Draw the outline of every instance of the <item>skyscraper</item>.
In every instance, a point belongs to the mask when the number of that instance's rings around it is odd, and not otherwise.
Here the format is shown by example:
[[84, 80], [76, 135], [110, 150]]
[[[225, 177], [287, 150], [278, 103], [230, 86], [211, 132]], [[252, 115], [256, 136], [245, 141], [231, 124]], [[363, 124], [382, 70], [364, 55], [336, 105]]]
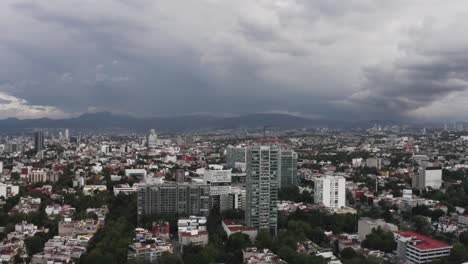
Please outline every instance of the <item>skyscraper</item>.
[[36, 132], [35, 133], [35, 137], [34, 141], [35, 145], [35, 150], [36, 154], [42, 152], [44, 149], [44, 135], [42, 131], [38, 131]]
[[278, 184], [279, 182], [278, 188], [288, 187], [298, 184], [297, 173], [297, 153], [292, 150], [288, 149], [283, 149], [278, 153], [280, 154], [279, 173], [279, 179]]
[[153, 128], [152, 130], [151, 128], [150, 133], [148, 136], [148, 146], [149, 148], [153, 148], [157, 147], [158, 143], [158, 136]]
[[70, 138], [69, 133], [69, 129], [65, 129], [65, 140], [68, 141], [69, 141]]
[[247, 178], [246, 185], [247, 193], [245, 217], [247, 225], [263, 229], [268, 229], [274, 234], [276, 234], [277, 226], [277, 216], [278, 180], [280, 156], [280, 148], [269, 146], [252, 146], [247, 149]]

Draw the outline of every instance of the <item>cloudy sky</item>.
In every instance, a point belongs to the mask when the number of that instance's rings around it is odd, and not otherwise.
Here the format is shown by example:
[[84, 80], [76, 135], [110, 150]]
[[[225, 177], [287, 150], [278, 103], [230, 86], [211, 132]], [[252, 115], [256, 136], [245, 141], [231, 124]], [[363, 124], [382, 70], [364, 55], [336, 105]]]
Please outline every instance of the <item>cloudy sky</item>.
[[224, 115], [264, 112], [277, 112], [337, 119], [363, 119], [466, 120], [468, 113], [468, 2], [464, 0], [348, 0], [344, 1], [314, 0], [52, 0], [43, 1], [1, 0], [0, 8], [0, 118], [64, 117], [102, 110], [139, 116], [174, 115], [197, 113]]

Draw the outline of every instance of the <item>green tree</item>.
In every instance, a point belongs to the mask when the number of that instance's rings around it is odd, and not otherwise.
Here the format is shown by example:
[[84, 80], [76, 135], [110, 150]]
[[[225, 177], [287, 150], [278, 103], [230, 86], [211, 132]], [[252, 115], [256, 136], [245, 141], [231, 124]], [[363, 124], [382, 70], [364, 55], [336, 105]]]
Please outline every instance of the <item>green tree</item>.
[[356, 257], [357, 255], [356, 251], [352, 248], [349, 247], [345, 248], [341, 251], [341, 254], [340, 252], [342, 258], [347, 259], [352, 259]]
[[266, 248], [271, 248], [273, 240], [270, 231], [267, 229], [260, 229], [258, 232], [255, 244], [256, 244], [257, 247], [261, 249]]
[[372, 234], [367, 235], [365, 240], [362, 243], [362, 247], [363, 247], [376, 250], [381, 250], [387, 252], [393, 252], [396, 248], [396, 243], [394, 240], [394, 236], [392, 232], [382, 230], [379, 225], [378, 229], [373, 229], [371, 233]]
[[180, 262], [175, 254], [171, 254], [167, 252], [164, 252], [158, 260], [158, 263], [161, 264], [177, 264]]

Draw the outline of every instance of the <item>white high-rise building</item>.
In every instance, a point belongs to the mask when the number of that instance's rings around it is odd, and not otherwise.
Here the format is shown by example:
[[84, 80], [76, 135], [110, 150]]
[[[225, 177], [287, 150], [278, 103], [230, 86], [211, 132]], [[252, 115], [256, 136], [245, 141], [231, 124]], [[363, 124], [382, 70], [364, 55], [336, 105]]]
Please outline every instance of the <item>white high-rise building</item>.
[[69, 130], [67, 129], [65, 129], [65, 140], [68, 141], [69, 141], [70, 137], [69, 136]]
[[148, 146], [149, 148], [153, 148], [157, 147], [158, 143], [158, 136], [154, 129], [152, 129], [151, 128], [150, 133], [148, 136]]
[[346, 203], [346, 179], [341, 176], [324, 176], [322, 177], [318, 177], [314, 179], [315, 184], [314, 201], [317, 204], [321, 204], [326, 207], [335, 209], [345, 207]]
[[417, 189], [422, 190], [428, 187], [430, 187], [433, 189], [440, 189], [440, 188], [442, 184], [442, 168], [440, 167], [433, 167], [427, 166], [429, 167], [420, 167], [419, 169], [419, 173], [414, 175], [412, 181], [412, 187]]

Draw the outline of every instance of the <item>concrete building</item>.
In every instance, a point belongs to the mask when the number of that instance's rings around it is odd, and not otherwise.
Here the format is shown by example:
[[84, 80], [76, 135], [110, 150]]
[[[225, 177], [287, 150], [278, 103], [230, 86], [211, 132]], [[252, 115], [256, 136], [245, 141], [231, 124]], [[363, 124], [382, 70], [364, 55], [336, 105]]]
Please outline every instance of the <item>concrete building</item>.
[[179, 219], [177, 224], [178, 226], [178, 232], [179, 242], [182, 248], [181, 249], [183, 252], [183, 247], [188, 245], [203, 246], [208, 245], [208, 233], [206, 227], [207, 221], [206, 217], [202, 216], [191, 216], [188, 218], [183, 218]]
[[19, 192], [19, 186], [17, 186], [10, 184], [0, 183], [0, 200], [2, 196], [5, 199], [17, 195]]
[[395, 239], [397, 243], [397, 254], [398, 258], [404, 261], [409, 264], [418, 264], [429, 263], [437, 259], [451, 255], [450, 254], [451, 246], [445, 242], [439, 241], [412, 231], [401, 231], [395, 233]]
[[380, 158], [372, 157], [371, 157], [366, 159], [366, 166], [372, 168], [376, 168], [380, 170], [382, 165], [382, 161]]
[[243, 187], [232, 186], [234, 187], [231, 187], [231, 192], [225, 197], [226, 198], [221, 200], [221, 210], [244, 210], [245, 212], [246, 206], [246, 189]]
[[464, 227], [468, 227], [468, 214], [461, 214], [463, 215], [459, 215], [458, 218], [458, 223], [459, 225]]
[[47, 173], [46, 171], [42, 170], [32, 170], [30, 174], [29, 172], [28, 178], [28, 182], [32, 183], [41, 182], [45, 182], [48, 180]]
[[231, 183], [232, 173], [232, 169], [224, 170], [222, 166], [211, 166], [210, 164], [210, 168], [204, 170], [204, 179], [206, 183], [210, 185], [210, 191], [211, 207], [222, 211], [226, 210], [227, 202], [228, 197], [231, 191]]
[[383, 219], [374, 219], [366, 217], [363, 217], [359, 219], [358, 224], [358, 230], [359, 238], [361, 241], [365, 239], [367, 235], [371, 234], [371, 233], [373, 229], [377, 229], [379, 227], [383, 230], [394, 232], [398, 231], [398, 227], [395, 225], [390, 223], [386, 223]]
[[194, 215], [209, 215], [209, 185], [205, 184], [191, 183], [186, 183], [166, 182], [168, 183], [156, 184], [142, 184], [138, 185], [138, 216], [139, 218], [146, 215], [152, 215], [164, 213], [176, 213]]
[[317, 204], [321, 204], [326, 207], [335, 209], [345, 207], [346, 203], [346, 179], [341, 176], [324, 176], [320, 177], [316, 177], [314, 180], [315, 184], [314, 197], [314, 202]]
[[125, 176], [128, 177], [132, 177], [139, 180], [144, 179], [147, 177], [147, 170], [145, 169], [125, 169]]
[[423, 190], [429, 187], [433, 189], [440, 189], [440, 188], [442, 184], [442, 168], [440, 167], [420, 167], [419, 169], [419, 173], [418, 173], [413, 176], [412, 183], [412, 187], [421, 190]]
[[176, 183], [177, 182], [181, 183], [185, 182], [185, 171], [180, 169], [178, 169], [175, 174]]
[[241, 224], [238, 221], [234, 220], [224, 219], [222, 222], [222, 226], [228, 237], [229, 237], [233, 234], [237, 233], [241, 233], [249, 236], [250, 242], [254, 243], [258, 233], [257, 229], [253, 227], [249, 227]]
[[246, 202], [245, 220], [247, 225], [261, 229], [269, 229], [272, 233], [276, 234], [277, 228], [277, 219], [278, 211], [277, 207], [278, 191], [278, 181], [280, 157], [280, 153], [281, 149], [271, 146], [253, 146], [248, 148], [247, 153], [247, 172], [246, 193], [247, 197]]

